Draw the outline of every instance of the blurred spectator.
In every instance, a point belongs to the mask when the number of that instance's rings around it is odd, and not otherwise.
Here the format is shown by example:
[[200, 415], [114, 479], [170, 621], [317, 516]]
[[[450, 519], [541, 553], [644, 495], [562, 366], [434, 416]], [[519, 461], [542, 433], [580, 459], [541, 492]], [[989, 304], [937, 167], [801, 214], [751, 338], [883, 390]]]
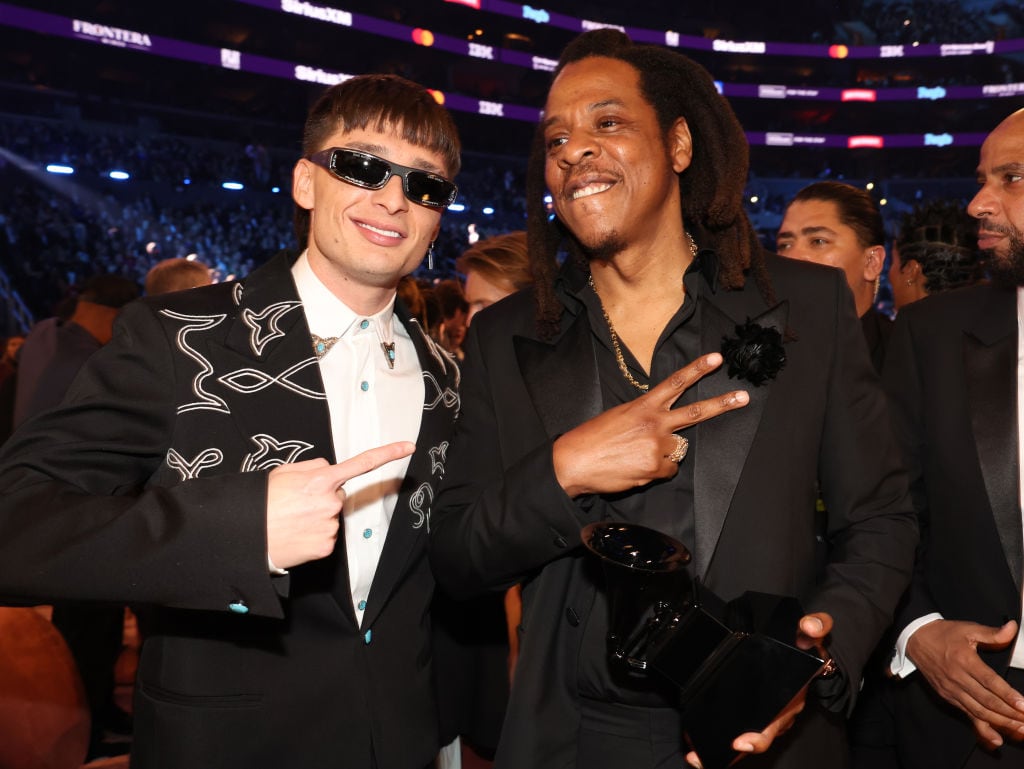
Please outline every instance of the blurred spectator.
[[422, 292], [416, 279], [411, 276], [407, 275], [399, 282], [398, 289], [398, 295], [413, 316], [419, 320], [424, 329], [428, 329], [426, 302]]
[[[468, 311], [469, 307], [464, 295], [461, 283], [455, 279], [445, 279], [433, 285], [430, 292], [435, 304], [428, 304], [428, 316], [431, 322], [429, 331], [435, 340], [458, 360], [463, 358], [462, 344], [466, 333]], [[431, 306], [435, 314], [430, 317]]]
[[[15, 428], [24, 421], [60, 403], [82, 365], [97, 350], [111, 339], [114, 322], [122, 307], [139, 296], [139, 287], [134, 281], [116, 275], [98, 275], [86, 281], [78, 294], [75, 309], [67, 321], [55, 317], [40, 321], [31, 330], [22, 347], [18, 369], [14, 419]], [[123, 646], [124, 608], [64, 601], [53, 606], [52, 622], [65, 638], [83, 682], [91, 718], [90, 744], [87, 759], [127, 753], [129, 747], [122, 742], [108, 741], [108, 733], [131, 734], [131, 717], [114, 702], [115, 666]]]
[[927, 295], [975, 283], [983, 278], [983, 267], [975, 247], [977, 225], [959, 201], [937, 200], [918, 205], [902, 219], [900, 231], [893, 244], [892, 261], [888, 275], [893, 293], [893, 303], [896, 310]]
[[843, 271], [852, 292], [855, 306], [876, 370], [881, 370], [892, 321], [874, 308], [885, 258], [885, 230], [880, 211], [868, 192], [848, 184], [832, 181], [815, 182], [800, 190], [787, 207], [776, 241], [778, 253], [786, 257], [815, 262], [839, 268]]
[[146, 275], [144, 287], [146, 294], [151, 296], [212, 284], [211, 270], [201, 261], [177, 257], [160, 261], [151, 268]]
[[111, 338], [114, 321], [123, 306], [139, 296], [139, 287], [134, 281], [116, 275], [98, 275], [86, 281], [78, 293], [74, 311], [66, 321], [56, 316], [41, 321], [32, 328], [20, 350], [14, 418], [15, 428], [30, 417], [59, 403], [84, 361]]
[[519, 230], [479, 241], [456, 259], [456, 269], [465, 276], [464, 294], [468, 305], [467, 326], [477, 312], [511, 294], [532, 284], [532, 277], [529, 264], [525, 231]]
[[4, 380], [16, 372], [17, 363], [19, 351], [25, 340], [25, 336], [15, 335], [2, 340], [2, 352], [0, 352], [0, 381]]
[[19, 335], [14, 335], [3, 340], [2, 357], [0, 357], [0, 443], [6, 440], [12, 432], [13, 426], [13, 417], [17, 378], [17, 369], [20, 349], [25, 338]]

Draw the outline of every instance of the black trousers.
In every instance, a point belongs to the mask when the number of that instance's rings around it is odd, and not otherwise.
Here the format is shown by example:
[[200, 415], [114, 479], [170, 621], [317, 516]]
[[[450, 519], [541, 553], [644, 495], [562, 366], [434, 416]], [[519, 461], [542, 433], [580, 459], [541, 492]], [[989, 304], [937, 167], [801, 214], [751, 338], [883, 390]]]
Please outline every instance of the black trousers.
[[577, 756], [577, 769], [684, 769], [687, 750], [683, 742], [683, 727], [679, 711], [673, 708], [649, 708], [607, 703], [583, 698], [581, 713], [582, 717]]

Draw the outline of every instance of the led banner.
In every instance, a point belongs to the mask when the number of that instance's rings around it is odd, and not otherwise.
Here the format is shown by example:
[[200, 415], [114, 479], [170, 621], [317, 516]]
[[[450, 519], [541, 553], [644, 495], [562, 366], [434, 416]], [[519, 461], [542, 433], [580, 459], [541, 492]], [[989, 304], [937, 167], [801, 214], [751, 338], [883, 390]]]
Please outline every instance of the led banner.
[[[557, 59], [496, 47], [445, 35], [427, 29], [411, 27], [302, 0], [237, 0], [247, 4], [317, 20], [338, 24], [349, 28], [473, 58], [478, 58], [541, 71], [554, 71]], [[851, 101], [899, 101], [989, 98], [1024, 94], [1024, 83], [997, 84], [981, 86], [917, 87], [878, 89], [844, 88], [821, 88], [801, 86], [719, 83], [720, 93], [731, 98], [794, 99], [842, 102]], [[790, 45], [726, 41], [657, 33], [663, 36], [657, 39], [650, 30], [616, 27], [629, 32], [635, 39], [653, 43], [734, 53], [766, 53], [768, 46]], [[496, 0], [447, 0], [479, 9], [492, 10], [499, 8], [505, 15], [516, 15], [512, 11], [518, 8], [528, 19], [577, 31], [601, 27], [616, 26], [576, 19], [559, 14]], [[950, 46], [962, 54], [985, 52], [990, 44]], [[819, 49], [823, 46], [802, 46], [808, 49]], [[886, 51], [887, 55], [896, 56], [895, 51]], [[798, 55], [815, 56], [809, 51]]]
[[[0, 24], [44, 34], [57, 36], [231, 70], [325, 85], [331, 85], [351, 77], [352, 73], [335, 72], [311, 65], [296, 63], [245, 53], [232, 49], [201, 45], [79, 19], [72, 19], [0, 3]], [[984, 134], [962, 134], [937, 133], [873, 136], [817, 135], [779, 132], [750, 132], [747, 137], [752, 145], [799, 147], [817, 146], [859, 148], [911, 147], [978, 146], [984, 139]], [[479, 99], [433, 89], [436, 100], [453, 110], [527, 122], [538, 122], [541, 110], [533, 107]], [[991, 88], [1020, 89], [990, 96], [1015, 95], [1024, 92], [1024, 84], [1009, 84], [1004, 86], [976, 86], [963, 88]], [[883, 91], [862, 91], [850, 97], [851, 89], [846, 90], [848, 98], [871, 101]], [[761, 98], [790, 98], [788, 91], [780, 95], [759, 94]], [[748, 86], [752, 88], [785, 89], [781, 86]], [[948, 87], [951, 94], [957, 87]]]
[[571, 17], [529, 5], [521, 5], [500, 0], [446, 0], [484, 11], [558, 27], [577, 33], [600, 27], [614, 27], [627, 33], [633, 40], [685, 49], [713, 52], [842, 59], [869, 59], [939, 57], [985, 55], [1002, 55], [1024, 51], [1024, 39], [1001, 40], [963, 43], [921, 43], [886, 45], [850, 46], [843, 44], [809, 44], [763, 41], [734, 41], [686, 35], [670, 30], [656, 30], [610, 24]]

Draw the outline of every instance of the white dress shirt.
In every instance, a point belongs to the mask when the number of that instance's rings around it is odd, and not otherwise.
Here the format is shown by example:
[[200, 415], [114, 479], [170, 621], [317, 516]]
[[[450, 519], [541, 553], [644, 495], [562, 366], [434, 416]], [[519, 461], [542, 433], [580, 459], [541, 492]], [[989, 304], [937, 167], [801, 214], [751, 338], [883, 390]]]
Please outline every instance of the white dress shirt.
[[[1018, 439], [1018, 467], [1024, 473], [1024, 287], [1017, 289], [1017, 314], [1018, 336], [1017, 363], [1017, 417]], [[913, 633], [924, 625], [944, 617], [939, 613], [930, 613], [919, 618], [907, 625], [897, 639], [895, 652], [890, 665], [891, 672], [898, 677], [906, 677], [915, 671], [916, 667], [906, 654], [906, 645]], [[1024, 668], [1024, 633], [1018, 633], [1010, 661], [1011, 667]], [[1019, 500], [1020, 510], [1024, 512], [1024, 482], [1019, 487]], [[1019, 625], [1024, 628], [1024, 619], [1018, 618]]]
[[[328, 402], [334, 451], [339, 462], [368, 449], [397, 441], [417, 441], [425, 393], [422, 370], [408, 331], [393, 314], [394, 301], [373, 316], [358, 315], [332, 294], [313, 273], [304, 251], [291, 270], [311, 333], [323, 338], [339, 338], [319, 362]], [[361, 621], [397, 499], [410, 459], [405, 457], [344, 483], [346, 498], [343, 510], [344, 534], [352, 599], [357, 621]], [[390, 368], [381, 343], [385, 340], [395, 342], [394, 369]]]

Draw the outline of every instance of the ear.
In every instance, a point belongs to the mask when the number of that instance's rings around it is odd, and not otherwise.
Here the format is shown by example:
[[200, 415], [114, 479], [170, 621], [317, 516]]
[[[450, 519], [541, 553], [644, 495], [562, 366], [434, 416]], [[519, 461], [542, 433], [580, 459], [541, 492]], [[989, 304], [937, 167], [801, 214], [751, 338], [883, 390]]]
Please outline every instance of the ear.
[[865, 281], [871, 283], [875, 282], [881, 273], [885, 259], [885, 249], [883, 245], [874, 245], [865, 250], [865, 260], [863, 276]]
[[313, 164], [304, 158], [298, 160], [293, 170], [292, 197], [296, 204], [302, 208], [309, 210], [314, 209], [315, 198], [313, 178]]
[[667, 135], [668, 148], [672, 162], [673, 169], [676, 173], [680, 173], [690, 166], [692, 159], [692, 138], [686, 119], [681, 117], [674, 122]]
[[901, 265], [900, 274], [910, 280], [917, 280], [921, 275], [921, 264], [915, 259], [909, 259]]

